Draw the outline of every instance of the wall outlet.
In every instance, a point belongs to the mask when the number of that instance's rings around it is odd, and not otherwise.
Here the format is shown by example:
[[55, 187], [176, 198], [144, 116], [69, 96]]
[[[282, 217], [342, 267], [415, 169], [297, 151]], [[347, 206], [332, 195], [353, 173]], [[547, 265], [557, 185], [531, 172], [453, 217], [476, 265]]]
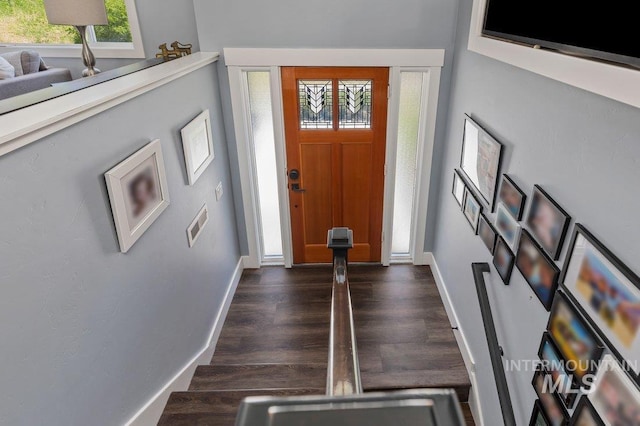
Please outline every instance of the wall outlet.
[[224, 193], [223, 191], [223, 187], [222, 182], [219, 182], [219, 183], [217, 186], [215, 191], [216, 195], [216, 200], [219, 201], [222, 197]]

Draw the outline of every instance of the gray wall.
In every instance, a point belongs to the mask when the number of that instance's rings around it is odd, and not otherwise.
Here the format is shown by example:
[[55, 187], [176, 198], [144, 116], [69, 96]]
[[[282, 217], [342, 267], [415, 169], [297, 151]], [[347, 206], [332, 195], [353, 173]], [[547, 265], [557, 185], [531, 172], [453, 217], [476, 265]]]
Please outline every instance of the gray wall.
[[[278, 0], [265, 2], [260, 0], [194, 0], [201, 49], [205, 51], [220, 51], [226, 47], [317, 48], [443, 48], [448, 51], [441, 87], [440, 111], [447, 111], [451, 56], [455, 32], [457, 2], [448, 0], [401, 0], [392, 2], [387, 0], [328, 0], [321, 3], [293, 0]], [[234, 170], [237, 162], [227, 74], [222, 61], [220, 67], [220, 81], [231, 159]], [[236, 208], [239, 213], [239, 230], [244, 254], [248, 253], [245, 228], [243, 220], [241, 200], [238, 195]], [[437, 153], [441, 151], [445, 113], [439, 116], [437, 135]], [[234, 171], [234, 192], [240, 195], [239, 176]], [[431, 246], [430, 232], [433, 228], [433, 220], [428, 227], [427, 249]]]
[[[470, 266], [472, 262], [491, 262], [491, 256], [479, 238], [474, 236], [450, 192], [453, 171], [460, 161], [463, 113], [470, 113], [506, 146], [503, 171], [510, 173], [529, 195], [534, 184], [540, 184], [577, 220], [584, 224], [636, 272], [640, 272], [640, 229], [637, 225], [637, 212], [640, 208], [637, 186], [640, 176], [638, 161], [640, 157], [640, 115], [638, 109], [598, 96], [468, 51], [467, 42], [472, 0], [461, 0], [446, 147], [443, 157], [434, 253], [478, 365], [480, 389], [488, 424], [501, 424], [490, 365]], [[508, 359], [534, 359], [549, 316], [516, 269], [509, 287], [504, 287], [494, 270], [488, 287], [499, 332]], [[533, 373], [526, 371], [508, 375], [520, 425], [527, 424], [535, 396], [530, 383]]]
[[[199, 51], [199, 46], [195, 18], [192, 1], [170, 0], [157, 1], [153, 0], [136, 0], [136, 4], [146, 58], [153, 58], [158, 51], [158, 46], [163, 43], [170, 43], [177, 40], [183, 43], [190, 43], [194, 45], [194, 51]], [[48, 66], [56, 66], [70, 68], [75, 78], [79, 78], [84, 67], [79, 55], [77, 59], [67, 58], [45, 58]], [[141, 59], [107, 59], [97, 58], [97, 67], [103, 71], [116, 68], [139, 61]]]
[[[208, 66], [180, 79], [0, 158], [0, 321], [0, 382], [3, 396], [0, 400], [0, 425], [68, 424], [122, 424], [169, 381], [204, 346], [239, 258], [226, 143], [224, 138], [215, 64]], [[103, 174], [156, 137], [162, 140], [171, 204], [127, 254], [120, 254]], [[211, 109], [216, 158], [194, 186], [188, 187], [179, 130], [202, 110]], [[209, 205], [211, 220], [194, 247], [189, 249], [185, 230], [205, 202]], [[215, 186], [222, 180], [226, 194], [220, 202], [215, 202]]]

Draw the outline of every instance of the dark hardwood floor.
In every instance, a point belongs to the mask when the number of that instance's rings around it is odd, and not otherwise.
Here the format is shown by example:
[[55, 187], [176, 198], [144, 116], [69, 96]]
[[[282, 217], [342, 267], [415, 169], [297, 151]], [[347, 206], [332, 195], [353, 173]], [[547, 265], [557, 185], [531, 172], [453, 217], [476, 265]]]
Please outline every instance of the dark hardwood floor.
[[[332, 270], [330, 266], [310, 266], [291, 269], [273, 268], [245, 271], [236, 292], [210, 365], [198, 367], [189, 391], [172, 394], [159, 425], [233, 425], [237, 407], [244, 397], [252, 395], [303, 395], [324, 394], [327, 368]], [[426, 267], [351, 265], [349, 271], [357, 342], [364, 390], [372, 391], [424, 388], [453, 388], [458, 393], [468, 424], [473, 424], [467, 404], [470, 382], [430, 269]]]

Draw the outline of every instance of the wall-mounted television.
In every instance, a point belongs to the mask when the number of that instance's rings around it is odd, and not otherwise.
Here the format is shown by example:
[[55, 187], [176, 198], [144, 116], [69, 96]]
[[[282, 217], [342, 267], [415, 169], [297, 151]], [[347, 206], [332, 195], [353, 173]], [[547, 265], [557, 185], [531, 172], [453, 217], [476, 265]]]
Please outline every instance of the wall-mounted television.
[[604, 2], [589, 2], [574, 0], [487, 0], [487, 4], [483, 29], [483, 35], [495, 38], [558, 51], [564, 53], [622, 64], [640, 69], [640, 24], [635, 2], [628, 0], [611, 0]]

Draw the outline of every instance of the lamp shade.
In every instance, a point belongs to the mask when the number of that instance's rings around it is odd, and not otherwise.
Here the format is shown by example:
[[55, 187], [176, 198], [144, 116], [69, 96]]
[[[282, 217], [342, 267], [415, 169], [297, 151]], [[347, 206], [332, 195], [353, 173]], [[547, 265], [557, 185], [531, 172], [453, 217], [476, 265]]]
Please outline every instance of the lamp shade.
[[50, 24], [71, 25], [77, 26], [96, 25], [107, 25], [108, 21], [105, 4], [104, 0], [44, 0], [44, 3], [47, 17]]

